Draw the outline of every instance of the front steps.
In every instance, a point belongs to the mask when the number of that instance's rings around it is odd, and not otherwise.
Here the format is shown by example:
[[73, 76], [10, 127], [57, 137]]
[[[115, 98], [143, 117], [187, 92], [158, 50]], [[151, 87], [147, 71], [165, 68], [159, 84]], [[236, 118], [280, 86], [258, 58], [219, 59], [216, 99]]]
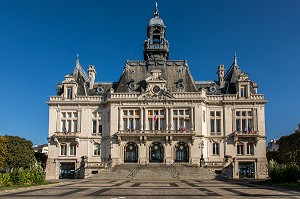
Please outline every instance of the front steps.
[[119, 179], [128, 180], [157, 180], [161, 181], [166, 180], [196, 180], [213, 179], [217, 176], [214, 172], [208, 169], [198, 167], [193, 165], [187, 164], [182, 164], [176, 163], [172, 165], [161, 164], [157, 163], [148, 164], [140, 167], [134, 175], [130, 176], [129, 174], [133, 172], [139, 164], [123, 164], [115, 167], [109, 170], [103, 170], [96, 174], [90, 174], [89, 178], [97, 179], [110, 180], [115, 180]]

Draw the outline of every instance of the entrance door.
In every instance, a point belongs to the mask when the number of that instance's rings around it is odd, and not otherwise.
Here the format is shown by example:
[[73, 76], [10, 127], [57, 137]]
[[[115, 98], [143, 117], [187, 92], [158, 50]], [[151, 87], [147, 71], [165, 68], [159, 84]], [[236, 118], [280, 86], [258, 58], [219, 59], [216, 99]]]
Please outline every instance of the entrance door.
[[239, 178], [255, 178], [255, 175], [254, 162], [239, 162]]
[[132, 142], [128, 142], [130, 143], [127, 143], [124, 149], [124, 162], [127, 163], [137, 163], [138, 161], [138, 148], [136, 144]]
[[157, 142], [155, 142], [150, 146], [149, 155], [149, 162], [152, 163], [156, 163], [163, 162], [164, 157], [164, 153], [162, 144]]
[[188, 146], [187, 144], [183, 142], [179, 142], [176, 146], [175, 148], [176, 152], [176, 155], [175, 162], [189, 162], [189, 155]]
[[72, 179], [74, 178], [75, 170], [75, 163], [73, 162], [61, 162], [60, 165], [60, 173], [59, 178], [62, 179], [69, 178], [67, 179]]

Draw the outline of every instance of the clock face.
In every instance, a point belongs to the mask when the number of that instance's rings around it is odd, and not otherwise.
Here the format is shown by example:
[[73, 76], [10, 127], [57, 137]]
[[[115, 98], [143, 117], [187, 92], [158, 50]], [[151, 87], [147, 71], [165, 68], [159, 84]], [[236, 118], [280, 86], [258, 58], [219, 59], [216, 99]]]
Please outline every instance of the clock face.
[[156, 93], [158, 93], [160, 91], [160, 87], [156, 85], [153, 87], [153, 92]]

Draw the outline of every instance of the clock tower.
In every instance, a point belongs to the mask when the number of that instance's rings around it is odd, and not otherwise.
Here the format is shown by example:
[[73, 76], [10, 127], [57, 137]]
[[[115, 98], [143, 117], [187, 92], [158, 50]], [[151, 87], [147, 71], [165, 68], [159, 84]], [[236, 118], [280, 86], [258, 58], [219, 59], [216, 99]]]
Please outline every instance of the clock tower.
[[165, 39], [166, 27], [163, 21], [159, 16], [158, 8], [158, 4], [156, 3], [155, 11], [154, 12], [154, 16], [150, 21], [148, 26], [147, 27], [147, 35], [148, 39], [144, 41], [144, 60], [148, 61], [149, 60], [154, 60], [152, 61], [159, 60], [168, 60], [169, 58], [169, 42]]

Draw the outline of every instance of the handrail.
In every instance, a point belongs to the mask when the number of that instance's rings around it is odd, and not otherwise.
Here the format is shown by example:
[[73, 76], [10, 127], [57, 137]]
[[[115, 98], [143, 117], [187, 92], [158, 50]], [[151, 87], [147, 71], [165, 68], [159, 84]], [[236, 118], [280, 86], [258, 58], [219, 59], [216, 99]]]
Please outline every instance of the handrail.
[[173, 178], [179, 178], [180, 173], [178, 171], [173, 164], [170, 164], [169, 168], [168, 166], [167, 169], [168, 171]]
[[139, 164], [139, 165], [134, 168], [126, 178], [128, 178], [133, 179], [137, 173], [138, 173], [140, 169], [142, 169], [144, 165]]

